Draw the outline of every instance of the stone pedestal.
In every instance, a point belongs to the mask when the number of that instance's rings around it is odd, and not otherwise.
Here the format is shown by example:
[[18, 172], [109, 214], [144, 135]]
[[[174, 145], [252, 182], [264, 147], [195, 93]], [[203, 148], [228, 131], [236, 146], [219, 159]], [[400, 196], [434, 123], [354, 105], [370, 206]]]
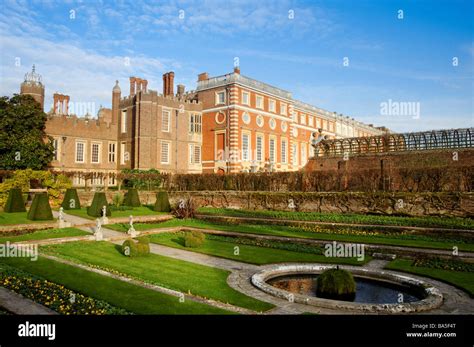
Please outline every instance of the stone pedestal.
[[72, 223], [70, 222], [68, 222], [62, 219], [61, 219], [59, 220], [58, 221], [58, 228], [62, 229], [63, 228], [67, 228], [72, 227]]

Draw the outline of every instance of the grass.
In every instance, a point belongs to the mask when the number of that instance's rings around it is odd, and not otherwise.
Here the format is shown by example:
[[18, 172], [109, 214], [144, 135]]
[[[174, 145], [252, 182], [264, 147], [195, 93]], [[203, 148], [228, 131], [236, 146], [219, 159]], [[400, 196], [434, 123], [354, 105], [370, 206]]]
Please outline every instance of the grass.
[[[331, 241], [350, 242], [411, 247], [438, 249], [451, 249], [456, 245], [460, 251], [474, 251], [474, 243], [464, 243], [460, 240], [442, 240], [438, 241], [424, 235], [410, 235], [384, 234], [374, 235], [370, 233], [366, 234], [359, 232], [339, 234], [332, 232], [331, 233], [316, 231], [304, 231], [299, 227], [257, 224], [226, 224], [194, 219], [182, 220], [174, 219], [160, 223], [141, 223], [134, 224], [135, 229], [139, 231], [143, 231], [160, 228], [184, 226], [233, 232], [248, 233], [286, 237], [293, 237]], [[107, 225], [107, 227], [114, 230], [124, 232], [128, 231], [128, 225], [122, 224]]]
[[137, 314], [223, 314], [229, 312], [203, 304], [186, 300], [180, 303], [178, 298], [101, 275], [69, 265], [63, 264], [40, 256], [37, 261], [33, 262], [28, 259], [22, 258], [2, 258], [0, 261], [34, 275], [62, 285], [69, 289], [94, 298], [105, 301], [112, 305]]
[[412, 260], [400, 259], [396, 259], [388, 264], [385, 268], [392, 270], [397, 270], [410, 273], [428, 277], [451, 284], [467, 292], [472, 297], [474, 297], [474, 272], [464, 272], [423, 267], [412, 266], [413, 262]]
[[4, 243], [8, 241], [11, 242], [16, 242], [34, 240], [41, 240], [46, 239], [68, 237], [79, 236], [90, 235], [90, 233], [79, 229], [73, 228], [63, 228], [61, 229], [53, 229], [41, 230], [26, 234], [20, 235], [4, 236], [0, 236], [0, 243]]
[[212, 208], [205, 207], [197, 209], [199, 213], [213, 215], [218, 215], [234, 217], [249, 217], [296, 220], [307, 221], [313, 221], [339, 223], [367, 224], [376, 225], [414, 226], [421, 227], [432, 227], [462, 229], [474, 229], [474, 220], [470, 218], [448, 217], [437, 217], [433, 216], [419, 217], [397, 216], [389, 216], [367, 215], [348, 213], [341, 214], [335, 213], [302, 212], [284, 211], [270, 211], [264, 210], [260, 211], [252, 210], [242, 210], [219, 208]]
[[[112, 215], [108, 218], [121, 217], [129, 217], [130, 215], [137, 216], [160, 215], [165, 215], [168, 213], [154, 211], [152, 206], [139, 206], [141, 207], [136, 207], [121, 211], [112, 210]], [[97, 218], [87, 215], [87, 208], [83, 206], [83, 208], [75, 210], [66, 210], [65, 213], [72, 215], [78, 216], [84, 218], [93, 220]]]
[[47, 246], [42, 249], [62, 257], [87, 264], [93, 264], [106, 269], [117, 271], [128, 276], [172, 289], [212, 299], [257, 311], [264, 311], [270, 309], [273, 305], [251, 298], [229, 287], [226, 280], [230, 272], [215, 268], [153, 254], [137, 258], [128, 258], [121, 254], [119, 246], [105, 242], [71, 242], [71, 243]]
[[[237, 243], [206, 239], [201, 247], [193, 248], [188, 248], [184, 246], [184, 233], [181, 232], [177, 233], [166, 233], [151, 235], [149, 240], [153, 243], [161, 244], [167, 246], [220, 257], [258, 265], [285, 262], [311, 262], [332, 263], [358, 265], [362, 265], [368, 261], [370, 257], [365, 257], [363, 261], [359, 261], [355, 258], [329, 258], [319, 254], [308, 253], [250, 245], [239, 244]], [[235, 254], [235, 247], [238, 246], [239, 250], [238, 254]]]
[[36, 221], [27, 219], [27, 212], [14, 212], [12, 213], [0, 212], [0, 225], [7, 225], [22, 224], [43, 223], [53, 222], [55, 220], [48, 220]]

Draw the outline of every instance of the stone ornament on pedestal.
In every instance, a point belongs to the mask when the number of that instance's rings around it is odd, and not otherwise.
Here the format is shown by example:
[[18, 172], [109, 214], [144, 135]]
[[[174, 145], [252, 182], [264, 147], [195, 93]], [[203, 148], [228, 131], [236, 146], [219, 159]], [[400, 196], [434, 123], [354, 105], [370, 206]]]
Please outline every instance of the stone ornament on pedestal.
[[107, 207], [104, 205], [102, 209], [102, 225], [105, 225], [109, 223], [109, 221], [107, 215]]
[[129, 228], [127, 232], [132, 238], [137, 236], [138, 234], [138, 233], [135, 229], [133, 225], [133, 217], [131, 214], [129, 217]]
[[63, 228], [71, 227], [73, 223], [65, 221], [64, 216], [64, 211], [63, 207], [60, 207], [59, 211], [58, 222], [58, 228], [62, 229]]
[[100, 241], [103, 240], [103, 236], [101, 220], [100, 218], [97, 218], [96, 223], [96, 227], [94, 233], [95, 239], [96, 241]]

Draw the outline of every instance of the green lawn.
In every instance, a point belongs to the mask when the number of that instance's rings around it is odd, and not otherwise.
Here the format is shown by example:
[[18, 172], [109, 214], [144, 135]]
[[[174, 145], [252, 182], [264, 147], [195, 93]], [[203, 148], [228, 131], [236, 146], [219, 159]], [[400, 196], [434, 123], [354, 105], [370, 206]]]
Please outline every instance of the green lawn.
[[[167, 246], [215, 256], [259, 265], [264, 264], [284, 262], [311, 262], [332, 263], [358, 265], [362, 265], [369, 261], [370, 256], [365, 256], [364, 261], [359, 261], [355, 258], [328, 258], [323, 255], [279, 249], [234, 243], [217, 240], [206, 239], [201, 247], [195, 248], [188, 248], [184, 246], [184, 233], [167, 233], [151, 235], [149, 241]], [[234, 247], [239, 246], [239, 254], [236, 256]]]
[[[400, 246], [439, 249], [451, 249], [456, 245], [460, 251], [469, 251], [474, 252], [474, 244], [447, 240], [437, 241], [424, 235], [398, 235], [394, 234], [366, 235], [354, 230], [354, 234], [346, 234], [328, 233], [316, 231], [303, 231], [297, 227], [257, 224], [226, 224], [194, 219], [182, 220], [174, 219], [160, 223], [152, 223], [134, 224], [135, 229], [141, 231], [159, 228], [178, 226], [186, 226], [200, 228], [205, 228], [226, 231], [267, 235], [304, 238], [333, 241]], [[127, 224], [113, 224], [106, 227], [115, 230], [125, 232], [129, 229]]]
[[474, 297], [474, 272], [467, 272], [455, 271], [423, 267], [412, 266], [413, 261], [404, 259], [396, 259], [391, 262], [385, 267], [386, 269], [397, 270], [428, 277], [442, 281], [453, 285], [468, 292], [471, 297]]
[[229, 312], [203, 304], [186, 300], [180, 303], [178, 298], [104, 276], [68, 265], [44, 258], [40, 257], [34, 262], [24, 258], [1, 258], [0, 261], [20, 269], [24, 271], [62, 285], [69, 289], [91, 297], [105, 301], [112, 305], [137, 314], [228, 314]]
[[384, 225], [407, 226], [432, 227], [468, 229], [474, 229], [474, 220], [469, 218], [449, 217], [436, 217], [432, 216], [422, 217], [388, 216], [367, 215], [348, 213], [341, 214], [335, 213], [301, 212], [284, 211], [250, 210], [242, 210], [219, 208], [212, 208], [204, 207], [199, 209], [198, 212], [203, 214], [218, 215], [234, 217], [248, 217], [267, 218], [325, 222], [344, 223]]
[[73, 228], [65, 228], [61, 229], [51, 229], [41, 230], [26, 234], [13, 236], [0, 236], [0, 243], [8, 242], [16, 242], [32, 240], [41, 240], [46, 239], [68, 237], [77, 236], [90, 235], [90, 233], [79, 229]]
[[213, 299], [257, 311], [264, 311], [270, 309], [273, 305], [249, 297], [229, 287], [226, 282], [229, 272], [219, 269], [154, 254], [150, 254], [146, 256], [137, 258], [128, 258], [121, 254], [119, 246], [105, 242], [73, 242], [64, 244], [47, 246], [41, 249], [62, 257], [87, 264], [93, 264], [106, 269], [117, 271], [135, 278], [183, 292]]
[[[112, 215], [108, 218], [119, 217], [128, 217], [131, 215], [136, 216], [159, 215], [165, 215], [168, 213], [162, 212], [157, 212], [153, 210], [151, 206], [143, 206], [139, 207], [135, 207], [127, 210], [119, 211], [112, 211]], [[97, 219], [94, 217], [87, 215], [87, 209], [88, 208], [84, 207], [79, 210], [66, 210], [65, 213], [81, 217], [88, 219]]]
[[39, 221], [35, 221], [27, 219], [27, 212], [16, 212], [10, 213], [0, 212], [0, 225], [26, 224], [39, 223], [44, 223], [53, 222], [54, 220]]

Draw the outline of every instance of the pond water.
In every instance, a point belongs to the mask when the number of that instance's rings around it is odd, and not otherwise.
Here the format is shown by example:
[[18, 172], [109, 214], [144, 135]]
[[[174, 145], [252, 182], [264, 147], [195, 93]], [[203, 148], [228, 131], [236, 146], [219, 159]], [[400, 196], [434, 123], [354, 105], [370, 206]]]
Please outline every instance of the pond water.
[[[388, 304], [399, 303], [399, 294], [403, 294], [403, 303], [408, 303], [421, 300], [423, 297], [410, 288], [386, 282], [358, 277], [354, 277], [356, 281], [356, 294], [353, 302], [361, 303]], [[293, 275], [289, 276], [281, 276], [269, 280], [268, 283], [274, 287], [288, 291], [292, 293], [316, 297], [316, 283], [317, 275]]]

